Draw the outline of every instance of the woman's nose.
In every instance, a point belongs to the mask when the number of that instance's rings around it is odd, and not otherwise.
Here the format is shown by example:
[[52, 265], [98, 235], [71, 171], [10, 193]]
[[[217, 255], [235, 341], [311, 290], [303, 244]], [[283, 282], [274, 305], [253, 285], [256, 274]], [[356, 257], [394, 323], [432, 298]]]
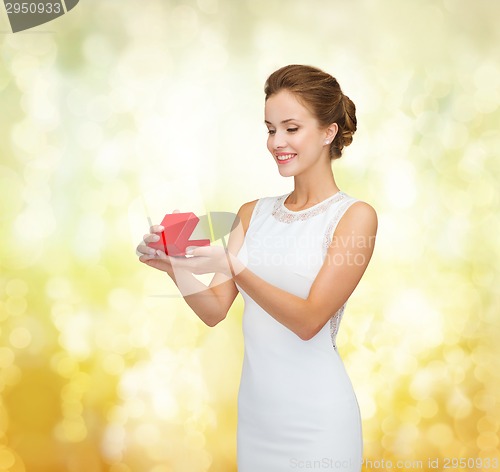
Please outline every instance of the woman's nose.
[[276, 132], [274, 136], [274, 147], [277, 149], [281, 148], [286, 147], [287, 143], [286, 142], [285, 135], [282, 133]]

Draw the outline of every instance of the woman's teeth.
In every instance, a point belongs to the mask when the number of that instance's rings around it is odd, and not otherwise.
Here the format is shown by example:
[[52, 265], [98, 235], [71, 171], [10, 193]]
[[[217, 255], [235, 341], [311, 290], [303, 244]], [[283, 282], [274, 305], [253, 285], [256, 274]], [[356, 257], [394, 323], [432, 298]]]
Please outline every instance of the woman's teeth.
[[288, 154], [286, 155], [278, 155], [277, 158], [278, 160], [283, 161], [288, 160], [294, 157], [296, 155], [294, 154]]

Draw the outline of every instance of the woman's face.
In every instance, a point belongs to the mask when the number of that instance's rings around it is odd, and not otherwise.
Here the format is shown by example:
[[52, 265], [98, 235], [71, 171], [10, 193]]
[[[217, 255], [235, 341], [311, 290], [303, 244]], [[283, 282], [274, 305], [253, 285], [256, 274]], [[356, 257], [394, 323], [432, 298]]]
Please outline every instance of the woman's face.
[[268, 149], [277, 164], [281, 174], [285, 176], [296, 175], [309, 168], [323, 165], [330, 162], [329, 153], [329, 145], [324, 143], [327, 139], [331, 144], [336, 129], [321, 129], [317, 120], [296, 98], [294, 94], [286, 90], [282, 90], [268, 98], [265, 104], [265, 121], [269, 134], [267, 142]]

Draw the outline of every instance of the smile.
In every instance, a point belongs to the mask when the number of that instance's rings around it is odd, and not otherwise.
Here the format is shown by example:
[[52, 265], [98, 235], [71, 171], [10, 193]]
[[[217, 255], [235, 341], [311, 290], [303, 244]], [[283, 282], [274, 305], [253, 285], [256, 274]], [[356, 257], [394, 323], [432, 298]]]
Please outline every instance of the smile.
[[296, 155], [297, 154], [278, 154], [280, 155], [276, 155], [277, 159], [280, 164], [286, 163], [292, 160]]

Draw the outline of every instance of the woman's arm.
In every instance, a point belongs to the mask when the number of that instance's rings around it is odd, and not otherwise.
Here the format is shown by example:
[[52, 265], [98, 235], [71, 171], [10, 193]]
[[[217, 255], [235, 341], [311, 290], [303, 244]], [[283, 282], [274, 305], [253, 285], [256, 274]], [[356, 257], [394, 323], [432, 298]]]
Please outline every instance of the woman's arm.
[[[232, 278], [225, 275], [221, 272], [216, 273], [208, 287], [196, 278], [190, 270], [182, 267], [178, 259], [166, 256], [161, 250], [157, 252], [147, 246], [148, 242], [157, 241], [160, 237], [155, 233], [163, 231], [163, 227], [153, 226], [150, 234], [144, 236], [143, 242], [139, 245], [138, 250], [141, 255], [139, 260], [144, 263], [159, 270], [166, 271], [178, 288], [185, 301], [203, 322], [209, 326], [213, 327], [225, 318], [238, 293], [238, 290]], [[228, 239], [228, 248], [233, 254], [237, 254], [243, 243], [244, 238], [256, 201], [244, 204], [239, 210]]]
[[364, 202], [355, 202], [344, 214], [337, 226], [324, 262], [312, 285], [306, 300], [270, 284], [247, 269], [243, 265], [234, 255], [230, 255], [236, 275], [234, 279], [251, 298], [279, 322], [288, 328], [304, 340], [309, 340], [318, 333], [331, 316], [335, 314], [347, 300], [359, 282], [372, 256], [378, 224], [376, 212], [370, 205]]
[[[194, 277], [191, 272], [181, 268], [177, 269], [177, 265], [174, 257], [173, 266], [174, 275], [179, 282], [175, 282], [182, 293], [186, 293], [188, 295], [183, 295], [184, 299], [193, 310], [207, 325], [212, 327], [216, 325], [225, 318], [236, 297], [239, 292], [232, 278], [221, 272], [216, 272], [208, 288]], [[253, 211], [257, 200], [243, 204], [239, 210], [228, 239], [227, 248], [230, 253], [237, 254], [241, 248], [249, 223]], [[201, 314], [205, 315], [202, 319]]]
[[[376, 212], [370, 205], [361, 201], [351, 205], [337, 224], [331, 243], [322, 266], [311, 287], [309, 294], [306, 299], [296, 296], [269, 283], [245, 267], [243, 263], [236, 257], [234, 252], [225, 253], [222, 247], [200, 247], [193, 250], [193, 258], [177, 258], [176, 264], [181, 269], [185, 269], [195, 274], [220, 272], [229, 278], [232, 274], [233, 278], [252, 299], [268, 313], [302, 339], [309, 340], [318, 333], [331, 316], [335, 314], [347, 300], [359, 282], [372, 256], [378, 224]], [[231, 262], [231, 268], [227, 262], [227, 256]]]

